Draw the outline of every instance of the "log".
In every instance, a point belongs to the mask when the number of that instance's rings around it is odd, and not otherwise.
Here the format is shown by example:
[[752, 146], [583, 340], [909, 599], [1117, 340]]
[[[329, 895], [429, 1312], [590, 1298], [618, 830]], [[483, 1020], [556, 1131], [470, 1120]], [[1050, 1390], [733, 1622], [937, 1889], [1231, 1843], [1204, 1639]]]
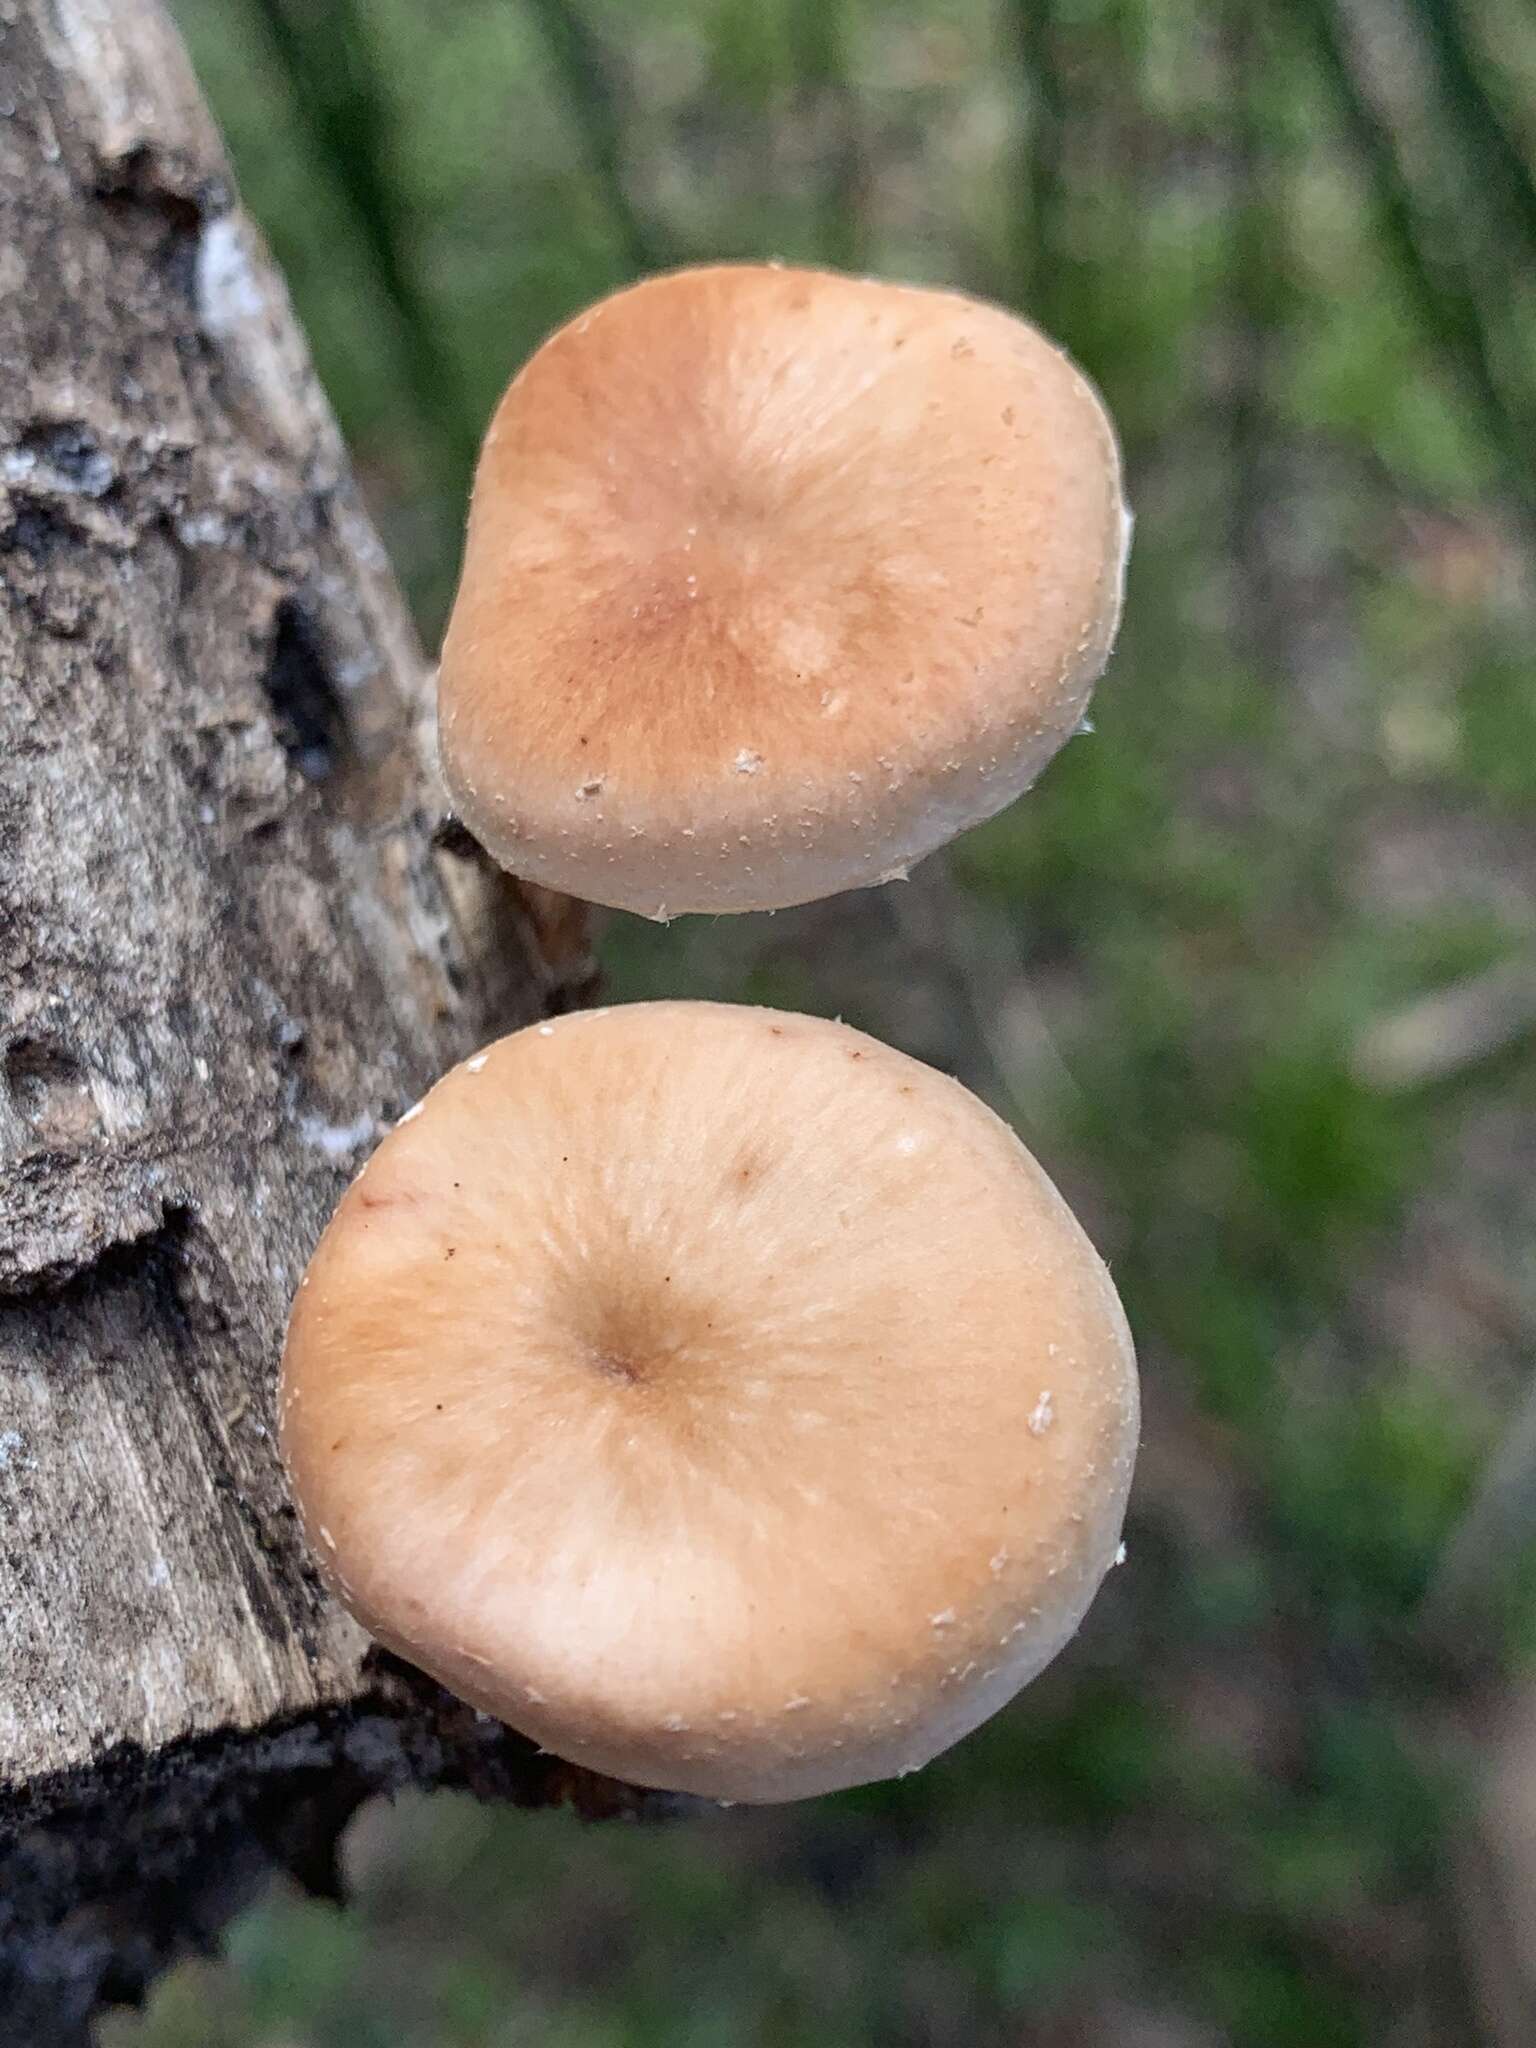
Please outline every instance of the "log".
[[73, 2043], [102, 2001], [138, 1998], [155, 1971], [215, 1930], [274, 1866], [333, 1889], [335, 1837], [360, 1798], [403, 1782], [467, 1782], [488, 1795], [625, 1811], [638, 1800], [565, 1769], [370, 1648], [319, 1585], [299, 1540], [274, 1445], [272, 1391], [288, 1297], [340, 1189], [376, 1139], [445, 1068], [487, 1038], [576, 999], [590, 970], [572, 906], [512, 886], [449, 831], [431, 763], [425, 668], [278, 279], [246, 215], [177, 38], [156, 0], [0, 0], [0, 2042]]

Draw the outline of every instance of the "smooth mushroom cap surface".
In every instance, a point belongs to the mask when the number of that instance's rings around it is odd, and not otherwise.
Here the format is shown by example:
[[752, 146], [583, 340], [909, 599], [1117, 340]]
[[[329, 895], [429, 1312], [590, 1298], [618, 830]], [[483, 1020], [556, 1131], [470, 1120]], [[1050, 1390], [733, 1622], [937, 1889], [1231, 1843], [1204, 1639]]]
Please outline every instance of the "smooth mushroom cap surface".
[[309, 1540], [328, 1579], [357, 1618], [387, 1645], [560, 1756], [633, 1783], [739, 1801], [786, 1800], [915, 1769], [988, 1717], [1063, 1647], [1116, 1553], [1138, 1431], [1133, 1345], [1108, 1273], [1060, 1196], [1008, 1127], [954, 1081], [842, 1025], [774, 1011], [666, 1001], [577, 1014], [509, 1036], [453, 1070], [383, 1142], [339, 1206], [297, 1294], [282, 1370], [282, 1445]]
[[1129, 530], [1114, 431], [1097, 393], [1063, 353], [1019, 317], [957, 293], [768, 265], [722, 265], [664, 274], [606, 299], [550, 337], [514, 379], [492, 420], [476, 474], [461, 582], [440, 660], [439, 727], [445, 775], [463, 819], [502, 865], [531, 880], [645, 915], [779, 908], [885, 879], [1016, 797], [1079, 724], [1118, 623]]

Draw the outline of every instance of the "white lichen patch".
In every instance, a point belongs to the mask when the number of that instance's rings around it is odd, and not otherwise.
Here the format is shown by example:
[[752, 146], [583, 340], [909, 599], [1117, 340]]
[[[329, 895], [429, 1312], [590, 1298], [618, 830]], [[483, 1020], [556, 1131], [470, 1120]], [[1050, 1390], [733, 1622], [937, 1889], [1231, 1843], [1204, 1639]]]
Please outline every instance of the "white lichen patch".
[[266, 302], [251, 257], [245, 225], [237, 214], [221, 214], [208, 221], [200, 238], [195, 273], [196, 304], [203, 328], [219, 340], [260, 319]]
[[0, 481], [9, 484], [40, 484], [61, 495], [77, 495], [92, 499], [104, 496], [116, 479], [116, 466], [104, 451], [71, 437], [72, 445], [60, 453], [60, 459], [50, 460], [46, 452], [27, 449], [6, 450], [0, 457]]
[[181, 517], [175, 523], [177, 538], [185, 547], [221, 547], [230, 540], [230, 526], [220, 514], [209, 512]]
[[382, 664], [376, 655], [366, 652], [351, 659], [337, 662], [332, 670], [337, 685], [344, 691], [350, 692], [360, 688], [382, 672]]
[[340, 1159], [353, 1153], [375, 1135], [377, 1128], [376, 1119], [370, 1114], [365, 1112], [349, 1124], [335, 1124], [310, 1114], [300, 1119], [299, 1134], [302, 1142], [332, 1159]]

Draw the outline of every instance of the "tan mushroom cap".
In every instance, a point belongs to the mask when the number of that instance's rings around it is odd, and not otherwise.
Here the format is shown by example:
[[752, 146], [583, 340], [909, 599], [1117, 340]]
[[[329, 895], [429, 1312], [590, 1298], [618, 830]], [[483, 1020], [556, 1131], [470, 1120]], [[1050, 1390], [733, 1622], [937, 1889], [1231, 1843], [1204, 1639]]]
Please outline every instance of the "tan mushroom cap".
[[492, 421], [477, 472], [461, 584], [442, 654], [439, 701], [444, 772], [464, 820], [501, 864], [530, 880], [649, 916], [783, 907], [885, 879], [1018, 796], [1078, 725], [1118, 623], [1128, 532], [1114, 432], [1097, 394], [1062, 352], [1021, 319], [960, 294], [764, 264], [665, 274], [603, 301], [548, 339], [513, 381]]
[[838, 1023], [748, 1008], [668, 1001], [574, 1015], [509, 1036], [451, 1072], [383, 1143], [338, 1208], [295, 1302], [282, 1373], [282, 1443], [310, 1542], [340, 1597], [380, 1640], [559, 1755], [627, 1781], [736, 1801], [790, 1800], [921, 1766], [997, 1709], [1065, 1644], [1116, 1551], [1137, 1436], [1137, 1386], [1131, 1342], [1110, 1277], [1061, 1198], [1009, 1129], [957, 1083]]

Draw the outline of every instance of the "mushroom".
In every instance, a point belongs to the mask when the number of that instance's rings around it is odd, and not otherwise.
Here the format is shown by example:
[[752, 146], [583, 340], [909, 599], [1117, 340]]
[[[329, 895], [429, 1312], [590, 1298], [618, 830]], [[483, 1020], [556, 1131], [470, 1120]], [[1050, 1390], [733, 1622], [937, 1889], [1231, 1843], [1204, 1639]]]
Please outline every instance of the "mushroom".
[[1004, 1124], [956, 1082], [841, 1024], [745, 1007], [663, 1001], [574, 1014], [511, 1035], [452, 1070], [380, 1145], [327, 1228], [295, 1302], [282, 1369], [281, 1441], [308, 1537], [331, 1584], [365, 1628], [468, 1700], [565, 1758], [634, 1783], [735, 1801], [788, 1800], [915, 1769], [997, 1710], [1067, 1643], [1116, 1551], [1137, 1438], [1137, 1386], [1131, 1340], [1108, 1273], [1049, 1179]]
[[514, 378], [493, 419], [477, 469], [462, 578], [440, 661], [439, 720], [444, 773], [464, 823], [517, 876], [646, 916], [779, 908], [887, 879], [1017, 796], [1080, 724], [1118, 623], [1129, 531], [1114, 431], [1098, 395], [1063, 353], [1023, 320], [961, 294], [771, 265], [720, 265], [665, 274], [610, 297], [554, 334]]

